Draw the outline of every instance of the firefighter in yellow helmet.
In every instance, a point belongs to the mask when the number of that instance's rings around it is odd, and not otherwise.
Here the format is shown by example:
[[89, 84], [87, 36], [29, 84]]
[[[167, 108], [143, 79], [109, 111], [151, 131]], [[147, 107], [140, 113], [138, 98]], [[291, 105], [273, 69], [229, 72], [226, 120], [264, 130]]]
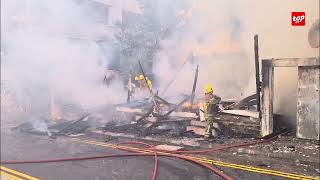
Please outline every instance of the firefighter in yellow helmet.
[[206, 124], [205, 131], [205, 137], [207, 137], [207, 138], [212, 136], [213, 124], [215, 121], [216, 123], [216, 118], [218, 115], [220, 108], [219, 110], [219, 105], [221, 101], [221, 98], [213, 93], [214, 90], [212, 86], [208, 84], [208, 85], [205, 86], [205, 100], [203, 108], [203, 111]]
[[[141, 90], [147, 88], [152, 89], [152, 82], [147, 76], [145, 81], [145, 77], [142, 75], [138, 75], [140, 76], [136, 76], [135, 80], [137, 78], [139, 83], [139, 87]], [[146, 82], [147, 79], [147, 84]]]

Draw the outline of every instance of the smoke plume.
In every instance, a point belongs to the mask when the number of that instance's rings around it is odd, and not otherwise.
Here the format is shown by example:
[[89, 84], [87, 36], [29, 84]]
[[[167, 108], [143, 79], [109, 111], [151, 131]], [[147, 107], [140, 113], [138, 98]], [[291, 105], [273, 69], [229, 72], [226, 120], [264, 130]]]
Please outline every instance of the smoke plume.
[[[254, 34], [259, 34], [260, 59], [272, 58], [301, 57], [319, 56], [318, 49], [309, 48], [307, 37], [309, 27], [319, 16], [319, 0], [302, 1], [282, 0], [281, 2], [274, 0], [255, 1], [247, 0], [222, 1], [212, 0], [159, 0], [155, 1], [157, 9], [156, 13], [160, 23], [169, 29], [169, 36], [161, 42], [161, 50], [157, 53], [157, 57], [153, 67], [157, 89], [161, 92], [166, 86], [189, 55], [193, 54], [194, 58], [186, 64], [166, 94], [171, 96], [191, 92], [194, 74], [196, 65], [199, 65], [198, 85], [196, 95], [200, 98], [203, 94], [203, 88], [205, 84], [212, 84], [216, 93], [224, 98], [237, 98], [255, 93], [253, 41]], [[45, 0], [40, 1], [34, 0], [23, 1], [17, 0], [1, 0], [1, 80], [6, 80], [10, 88], [14, 91], [19, 104], [27, 104], [33, 113], [48, 112], [52, 96], [62, 103], [78, 105], [86, 109], [108, 104], [114, 104], [125, 100], [126, 94], [123, 90], [122, 83], [118, 80], [109, 87], [100, 85], [104, 74], [104, 69], [108, 64], [111, 54], [112, 48], [103, 49], [94, 41], [113, 34], [100, 25], [103, 15], [92, 9], [87, 3], [80, 3], [76, 1], [57, 0], [53, 1]], [[292, 11], [302, 11], [306, 13], [306, 27], [291, 27], [291, 15]], [[296, 81], [291, 77], [287, 77], [284, 81]], [[279, 101], [288, 94], [284, 93], [279, 97]]]
[[[318, 18], [319, 12], [319, 2], [315, 0], [305, 2], [285, 0], [280, 2], [275, 0], [254, 2], [249, 0], [223, 1], [201, 0], [193, 0], [181, 1], [177, 0], [172, 2], [162, 1], [158, 3], [159, 8], [164, 9], [170, 4], [170, 6], [175, 6], [176, 12], [176, 18], [180, 19], [180, 23], [173, 28], [174, 30], [170, 37], [162, 42], [162, 51], [158, 53], [158, 61], [154, 68], [157, 77], [160, 82], [160, 90], [166, 86], [166, 82], [173, 77], [185, 59], [192, 53], [195, 55], [194, 61], [187, 64], [167, 93], [189, 93], [191, 90], [193, 77], [195, 69], [195, 65], [199, 63], [199, 68], [198, 89], [197, 94], [202, 96], [204, 85], [208, 83], [213, 85], [217, 94], [225, 98], [236, 98], [255, 93], [255, 87], [253, 38], [254, 34], [259, 34], [259, 47], [260, 59], [272, 58], [303, 57], [318, 56], [318, 49], [313, 49], [308, 46], [307, 35], [310, 25]], [[306, 12], [307, 19], [305, 27], [291, 27], [291, 11], [302, 11]], [[165, 15], [159, 9], [161, 22], [166, 23]]]
[[[255, 1], [245, 0], [225, 1], [203, 0], [189, 0], [181, 2], [177, 0], [169, 6], [177, 6], [176, 17], [183, 19], [177, 26], [169, 38], [162, 42], [162, 51], [158, 53], [158, 62], [154, 67], [154, 71], [160, 84], [160, 89], [165, 88], [167, 82], [173, 77], [190, 53], [195, 55], [194, 61], [188, 63], [184, 68], [168, 91], [168, 94], [190, 93], [196, 64], [199, 64], [199, 72], [197, 92], [197, 97], [202, 97], [204, 85], [208, 83], [213, 85], [215, 92], [224, 99], [231, 98], [238, 98], [255, 93], [255, 78], [253, 38], [255, 33], [259, 35], [259, 51], [260, 59], [279, 58], [288, 58], [319, 57], [319, 49], [311, 48], [308, 43], [308, 32], [310, 27], [319, 17], [319, 1], [315, 0], [306, 1], [274, 0]], [[290, 124], [295, 125], [296, 109], [297, 69], [282, 68], [275, 71], [275, 107], [274, 112], [285, 115], [293, 120]], [[306, 25], [302, 27], [295, 27], [291, 26], [291, 12], [301, 11], [306, 13]], [[167, 1], [161, 1], [159, 8], [166, 7]], [[163, 14], [158, 17], [166, 17]], [[166, 22], [164, 18], [161, 22]]]
[[118, 81], [107, 87], [102, 84], [105, 73], [105, 69], [111, 52], [104, 51], [95, 40], [110, 36], [106, 30], [101, 31], [101, 23], [97, 20], [105, 18], [103, 14], [96, 13], [88, 4], [75, 1], [70, 1], [60, 0], [54, 1], [46, 0], [42, 1], [32, 0], [25, 1], [13, 0], [3, 0], [1, 3], [1, 29], [1, 80], [6, 82], [11, 91], [15, 93], [18, 104], [28, 104], [30, 113], [34, 115], [37, 114], [49, 115], [51, 98], [54, 97], [55, 102], [59, 104], [74, 104], [83, 109], [88, 109], [103, 105], [118, 103], [125, 100], [122, 82]]

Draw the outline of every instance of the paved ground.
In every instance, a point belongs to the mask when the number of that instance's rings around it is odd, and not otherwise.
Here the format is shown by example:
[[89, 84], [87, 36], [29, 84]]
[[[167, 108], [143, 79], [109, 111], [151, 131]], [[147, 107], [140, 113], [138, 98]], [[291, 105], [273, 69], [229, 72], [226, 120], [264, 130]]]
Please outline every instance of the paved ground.
[[[104, 179], [127, 180], [147, 180], [151, 179], [154, 166], [154, 162], [153, 157], [132, 157], [128, 158], [121, 158], [90, 160], [84, 161], [36, 164], [2, 165], [6, 167], [29, 175], [40, 179], [65, 180], [100, 180]], [[71, 141], [70, 138], [64, 137], [53, 139], [43, 136], [38, 136], [13, 132], [6, 130], [1, 130], [1, 160], [23, 160], [74, 157], [102, 154], [118, 154], [123, 152], [116, 150], [99, 146]], [[160, 158], [159, 163], [158, 180], [195, 180], [222, 179], [209, 171], [197, 165], [177, 159], [169, 158]], [[228, 174], [236, 179], [281, 179], [283, 178], [238, 170], [221, 168]]]

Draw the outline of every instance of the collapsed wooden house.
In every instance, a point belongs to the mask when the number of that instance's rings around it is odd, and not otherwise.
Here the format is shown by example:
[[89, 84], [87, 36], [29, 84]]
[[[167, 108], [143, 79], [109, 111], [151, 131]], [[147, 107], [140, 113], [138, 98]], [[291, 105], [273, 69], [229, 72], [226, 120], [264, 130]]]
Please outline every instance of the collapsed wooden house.
[[[262, 68], [260, 73], [260, 63], [258, 51], [258, 38], [257, 34], [254, 38], [256, 75], [256, 94], [237, 101], [227, 101], [223, 102], [225, 107], [231, 104], [230, 108], [222, 110], [223, 118], [220, 118], [219, 123], [239, 132], [244, 133], [249, 133], [259, 135], [263, 137], [272, 134], [276, 128], [273, 123], [274, 119], [273, 105], [274, 73], [274, 67], [298, 67], [298, 76], [297, 97], [291, 97], [297, 99], [297, 137], [299, 138], [319, 140], [319, 116], [320, 118], [319, 109], [319, 89], [320, 66], [319, 57], [309, 58], [270, 59], [261, 60]], [[144, 118], [151, 122], [164, 123], [170, 121], [188, 121], [186, 131], [192, 131], [198, 134], [204, 134], [204, 129], [205, 123], [200, 121], [200, 113], [196, 110], [182, 111], [177, 108], [183, 104], [181, 103], [177, 105], [174, 105], [174, 109], [167, 111], [169, 116], [166, 117], [159, 121], [155, 116], [150, 116], [151, 111], [145, 112], [141, 109], [134, 108], [118, 107], [117, 110], [121, 112], [133, 113], [139, 118], [134, 118], [140, 120]]]

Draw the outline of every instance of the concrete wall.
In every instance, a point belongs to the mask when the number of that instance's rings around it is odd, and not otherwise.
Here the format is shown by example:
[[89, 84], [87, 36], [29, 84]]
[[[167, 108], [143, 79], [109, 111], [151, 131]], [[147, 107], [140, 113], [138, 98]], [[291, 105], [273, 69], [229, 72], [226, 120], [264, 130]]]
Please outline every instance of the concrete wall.
[[[273, 118], [274, 84], [274, 71], [275, 67], [298, 67], [298, 87], [297, 96], [290, 95], [292, 98], [297, 99], [297, 137], [301, 138], [310, 139], [319, 139], [319, 97], [319, 92], [320, 62], [319, 57], [314, 57], [310, 58], [296, 58], [274, 59], [268, 59], [262, 60], [262, 70], [261, 107], [262, 113], [260, 126], [261, 136], [265, 136], [273, 133]], [[291, 76], [287, 75], [289, 76], [283, 80], [290, 80]], [[291, 103], [289, 101], [283, 105]]]
[[297, 137], [307, 139], [314, 139], [319, 140], [319, 131], [320, 127], [319, 120], [320, 115], [319, 111], [320, 107], [319, 102], [320, 76], [320, 66], [307, 66], [305, 67], [298, 67], [298, 91], [297, 96], [298, 100], [297, 109]]

